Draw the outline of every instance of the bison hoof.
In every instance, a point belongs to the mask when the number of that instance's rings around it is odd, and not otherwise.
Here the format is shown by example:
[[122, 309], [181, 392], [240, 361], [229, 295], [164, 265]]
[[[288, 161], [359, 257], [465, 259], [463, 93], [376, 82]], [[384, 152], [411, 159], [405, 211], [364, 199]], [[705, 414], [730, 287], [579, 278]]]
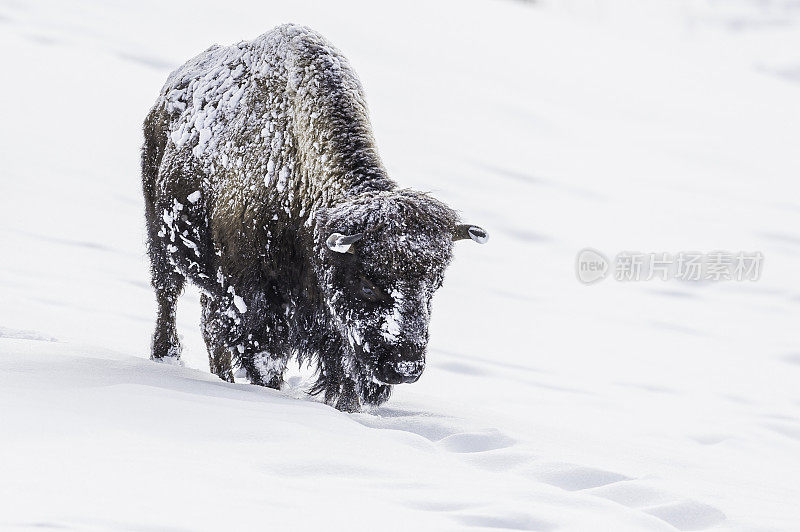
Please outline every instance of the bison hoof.
[[355, 394], [342, 394], [338, 399], [335, 405], [336, 409], [343, 412], [352, 413], [360, 412], [361, 406], [359, 401]]
[[183, 361], [177, 356], [167, 356], [161, 357], [151, 356], [151, 360], [160, 363], [177, 366], [184, 367], [185, 365]]

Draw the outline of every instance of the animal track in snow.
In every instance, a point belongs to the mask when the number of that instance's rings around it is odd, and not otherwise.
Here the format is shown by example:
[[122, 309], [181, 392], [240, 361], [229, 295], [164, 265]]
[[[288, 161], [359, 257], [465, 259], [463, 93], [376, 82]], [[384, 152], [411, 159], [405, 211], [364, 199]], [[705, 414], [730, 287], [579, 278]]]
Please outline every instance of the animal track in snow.
[[[471, 466], [492, 472], [516, 474], [570, 492], [579, 492], [612, 502], [654, 517], [679, 530], [698, 530], [717, 525], [725, 520], [726, 516], [714, 507], [675, 495], [651, 485], [649, 480], [632, 478], [620, 473], [577, 464], [539, 461], [533, 452], [517, 445], [514, 439], [495, 428], [476, 428], [457, 418], [416, 411], [407, 411], [397, 408], [380, 407], [367, 414], [355, 414], [352, 418], [367, 427], [407, 432], [425, 438], [442, 450], [452, 453]], [[462, 526], [515, 530], [549, 530], [555, 527], [551, 523], [522, 512], [482, 509], [484, 513], [447, 501], [431, 502], [410, 504], [416, 508], [440, 512], [456, 512], [451, 517]]]
[[509, 447], [516, 442], [496, 429], [488, 429], [480, 432], [469, 432], [454, 434], [443, 439], [438, 443], [443, 447], [449, 451], [459, 453], [472, 453], [490, 451]]
[[675, 499], [663, 491], [637, 480], [630, 480], [607, 484], [587, 491], [593, 495], [610, 500], [631, 508], [642, 508], [669, 503]]
[[634, 479], [606, 485], [589, 491], [592, 494], [644, 512], [659, 518], [679, 530], [699, 530], [711, 527], [723, 522], [726, 518], [725, 514], [713, 507], [693, 500], [679, 498], [668, 492], [649, 485], [648, 481]]
[[725, 514], [715, 508], [705, 504], [690, 500], [687, 500], [650, 508], [644, 511], [663, 520], [679, 530], [699, 530], [711, 527], [723, 522], [726, 518]]
[[527, 469], [527, 475], [538, 480], [569, 491], [574, 491], [594, 488], [629, 479], [629, 477], [616, 473], [579, 465], [555, 463], [543, 463], [532, 466]]
[[472, 527], [479, 527], [497, 529], [546, 531], [556, 529], [556, 525], [548, 522], [536, 519], [526, 514], [520, 513], [500, 516], [473, 514], [460, 515], [454, 516], [454, 519], [464, 525]]
[[372, 410], [370, 414], [352, 414], [353, 419], [361, 424], [371, 428], [402, 431], [418, 435], [432, 442], [436, 442], [454, 434], [466, 431], [462, 422], [455, 418], [434, 414], [422, 412], [406, 411], [391, 407], [380, 407]]

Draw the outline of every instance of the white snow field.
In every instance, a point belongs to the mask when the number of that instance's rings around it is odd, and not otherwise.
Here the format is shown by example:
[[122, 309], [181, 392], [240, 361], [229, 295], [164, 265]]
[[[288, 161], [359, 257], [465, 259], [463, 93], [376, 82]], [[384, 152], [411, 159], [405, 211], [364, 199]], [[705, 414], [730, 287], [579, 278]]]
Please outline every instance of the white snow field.
[[[0, 128], [0, 530], [571, 530], [575, 531], [798, 530], [800, 526], [800, 10], [797, 1], [555, 0], [530, 3], [501, 0], [414, 2], [207, 1], [137, 2], [2, 0], [0, 6], [2, 70]], [[343, 414], [304, 393], [313, 376], [295, 369], [284, 391], [222, 382], [210, 373], [200, 333], [199, 293], [188, 289], [178, 310], [186, 367], [159, 365], [147, 360], [156, 307], [147, 272], [139, 166], [142, 121], [171, 70], [214, 43], [231, 44], [291, 20], [318, 29], [348, 56], [365, 85], [379, 148], [390, 174], [403, 185], [433, 192], [492, 235], [487, 246], [459, 243], [444, 286], [435, 298], [427, 369], [418, 384], [398, 386], [387, 405], [359, 414]], [[574, 257], [585, 246], [604, 252], [759, 251], [765, 256], [760, 280], [748, 282], [615, 281], [586, 286], [576, 280]]]

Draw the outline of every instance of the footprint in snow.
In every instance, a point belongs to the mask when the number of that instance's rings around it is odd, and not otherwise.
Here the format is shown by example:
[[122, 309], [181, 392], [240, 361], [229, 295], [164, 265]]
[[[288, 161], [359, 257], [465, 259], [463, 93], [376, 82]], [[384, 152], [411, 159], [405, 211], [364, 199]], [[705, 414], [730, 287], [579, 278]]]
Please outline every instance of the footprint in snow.
[[646, 509], [646, 512], [659, 518], [673, 526], [679, 530], [700, 530], [712, 527], [724, 521], [727, 517], [722, 512], [711, 506], [690, 500], [686, 500]]
[[594, 488], [630, 479], [629, 477], [616, 473], [599, 469], [571, 464], [559, 463], [539, 463], [529, 467], [525, 471], [526, 476], [568, 491], [576, 491]]
[[693, 500], [679, 498], [668, 492], [648, 485], [646, 480], [637, 480], [633, 479], [606, 485], [587, 491], [593, 495], [610, 500], [628, 507], [642, 511], [658, 518], [679, 530], [701, 530], [715, 526], [727, 520], [725, 514], [713, 507]]
[[462, 515], [456, 515], [452, 518], [465, 526], [498, 529], [538, 531], [547, 531], [555, 529], [556, 525], [533, 517], [529, 515], [520, 513], [516, 514], [500, 516], [472, 514]]
[[[424, 412], [405, 411], [401, 409], [381, 407], [368, 414], [356, 414], [352, 418], [367, 427], [402, 431], [423, 437], [446, 451], [458, 454], [466, 462], [476, 467], [494, 471], [513, 471], [525, 477], [568, 491], [581, 492], [617, 503], [653, 516], [680, 530], [699, 530], [715, 526], [726, 520], [726, 516], [716, 508], [696, 501], [679, 497], [647, 484], [646, 480], [634, 479], [620, 473], [569, 463], [537, 462], [534, 454], [515, 446], [515, 440], [494, 428], [470, 429], [463, 420]], [[555, 526], [526, 514], [511, 515], [467, 514], [460, 513], [452, 516], [462, 525], [472, 527], [484, 527], [515, 530], [550, 530]], [[456, 509], [447, 507], [450, 512]]]
[[496, 429], [487, 429], [479, 432], [466, 432], [451, 435], [439, 441], [440, 446], [451, 452], [460, 453], [475, 453], [495, 450], [509, 447], [516, 442]]

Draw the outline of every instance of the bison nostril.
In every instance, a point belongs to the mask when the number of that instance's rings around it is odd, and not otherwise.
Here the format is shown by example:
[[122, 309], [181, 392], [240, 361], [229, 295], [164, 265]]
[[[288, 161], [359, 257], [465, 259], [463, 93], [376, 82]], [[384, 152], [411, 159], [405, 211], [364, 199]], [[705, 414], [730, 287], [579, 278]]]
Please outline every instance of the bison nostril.
[[395, 364], [395, 368], [397, 372], [405, 376], [415, 376], [422, 372], [424, 368], [424, 361], [401, 361]]

